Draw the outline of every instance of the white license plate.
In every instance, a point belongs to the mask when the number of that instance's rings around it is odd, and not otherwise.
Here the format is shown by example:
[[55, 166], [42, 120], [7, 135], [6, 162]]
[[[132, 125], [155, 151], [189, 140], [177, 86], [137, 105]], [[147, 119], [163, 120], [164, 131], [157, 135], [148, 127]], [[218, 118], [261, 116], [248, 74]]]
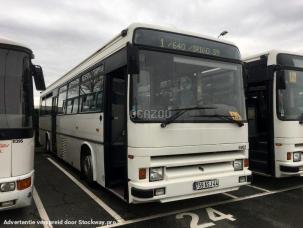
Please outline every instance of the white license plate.
[[213, 180], [198, 181], [194, 182], [193, 185], [193, 190], [200, 190], [205, 189], [214, 188], [219, 186], [219, 180], [217, 179], [211, 179]]

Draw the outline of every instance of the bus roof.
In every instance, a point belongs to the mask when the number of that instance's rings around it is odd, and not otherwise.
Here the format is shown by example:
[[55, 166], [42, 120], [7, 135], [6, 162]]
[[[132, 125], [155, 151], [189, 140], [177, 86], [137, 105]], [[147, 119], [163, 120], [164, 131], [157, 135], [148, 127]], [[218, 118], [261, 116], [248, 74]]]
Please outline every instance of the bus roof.
[[260, 59], [260, 57], [265, 55], [266, 56], [268, 57], [267, 65], [273, 65], [277, 63], [277, 55], [280, 54], [289, 54], [294, 55], [303, 56], [303, 54], [302, 53], [298, 53], [289, 51], [274, 49], [271, 50], [263, 52], [253, 55], [247, 57], [243, 59], [243, 61], [248, 62], [254, 61]]
[[28, 52], [32, 53], [31, 49], [29, 48], [25, 45], [18, 42], [16, 42], [6, 38], [0, 37], [0, 45], [7, 46], [5, 45], [17, 48], [20, 48], [27, 51]]
[[48, 86], [46, 90], [41, 93], [41, 96], [47, 94], [51, 91], [56, 88], [63, 83], [71, 79], [94, 64], [126, 46], [127, 42], [132, 43], [132, 38], [135, 28], [148, 28], [163, 31], [176, 33], [188, 35], [206, 39], [235, 46], [237, 46], [234, 43], [224, 40], [202, 35], [200, 34], [177, 29], [175, 28], [170, 28], [154, 25], [142, 23], [131, 23], [127, 28], [122, 30], [121, 32], [99, 49], [93, 53], [87, 58], [85, 59], [76, 66], [70, 70], [50, 85]]

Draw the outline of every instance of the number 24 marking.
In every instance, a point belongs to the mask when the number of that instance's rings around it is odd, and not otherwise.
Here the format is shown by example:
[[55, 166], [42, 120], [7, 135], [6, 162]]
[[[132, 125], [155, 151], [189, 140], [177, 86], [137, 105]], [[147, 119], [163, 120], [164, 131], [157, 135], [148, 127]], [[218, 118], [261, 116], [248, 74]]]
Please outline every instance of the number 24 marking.
[[[198, 224], [199, 220], [199, 216], [197, 214], [193, 213], [179, 213], [181, 214], [177, 214], [176, 217], [177, 219], [181, 219], [185, 217], [183, 216], [189, 216], [191, 217], [190, 228], [204, 228], [214, 226], [216, 225], [213, 222]], [[219, 221], [225, 219], [232, 221], [233, 221], [237, 220], [230, 214], [225, 214], [212, 208], [206, 208], [206, 211], [210, 220], [214, 221]]]

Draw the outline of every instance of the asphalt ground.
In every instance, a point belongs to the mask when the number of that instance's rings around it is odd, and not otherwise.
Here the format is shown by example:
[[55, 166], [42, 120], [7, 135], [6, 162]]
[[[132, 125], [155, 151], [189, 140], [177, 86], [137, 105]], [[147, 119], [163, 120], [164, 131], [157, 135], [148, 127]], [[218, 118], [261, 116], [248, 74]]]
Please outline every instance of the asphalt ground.
[[[162, 204], [158, 203], [153, 203], [134, 205], [129, 205], [107, 190], [98, 185], [92, 188], [79, 178], [79, 172], [64, 162], [38, 149], [35, 158], [35, 185], [34, 200], [31, 207], [0, 212], [0, 227], [100, 227], [105, 226], [114, 227], [118, 226], [131, 227], [171, 227], [175, 228], [182, 227], [259, 227], [303, 227], [302, 211], [303, 207], [303, 178], [298, 177], [279, 179], [260, 176], [254, 176], [252, 185], [242, 187], [237, 191]], [[27, 225], [8, 224], [11, 221], [26, 221]]]

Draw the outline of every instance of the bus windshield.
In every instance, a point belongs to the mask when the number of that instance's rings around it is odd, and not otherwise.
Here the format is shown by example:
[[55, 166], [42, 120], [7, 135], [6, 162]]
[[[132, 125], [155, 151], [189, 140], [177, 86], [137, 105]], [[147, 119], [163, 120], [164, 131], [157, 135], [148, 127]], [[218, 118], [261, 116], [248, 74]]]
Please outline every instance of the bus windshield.
[[0, 129], [25, 128], [31, 127], [32, 123], [31, 114], [30, 110], [31, 110], [33, 104], [32, 91], [32, 80], [30, 72], [30, 55], [24, 52], [1, 48], [0, 51]]
[[220, 115], [229, 116], [236, 115], [238, 120], [246, 121], [244, 90], [242, 76], [242, 68], [241, 64], [230, 63], [169, 53], [140, 50], [139, 55], [140, 69], [140, 73], [136, 75], [132, 75], [130, 115], [133, 121], [160, 122], [174, 115], [175, 110], [196, 107], [212, 107], [203, 109], [193, 109], [185, 113], [173, 122], [229, 122], [219, 117]]
[[277, 90], [277, 109], [279, 117], [283, 120], [301, 120], [303, 115], [303, 72], [301, 71], [287, 70], [284, 71], [285, 81], [285, 88]]

